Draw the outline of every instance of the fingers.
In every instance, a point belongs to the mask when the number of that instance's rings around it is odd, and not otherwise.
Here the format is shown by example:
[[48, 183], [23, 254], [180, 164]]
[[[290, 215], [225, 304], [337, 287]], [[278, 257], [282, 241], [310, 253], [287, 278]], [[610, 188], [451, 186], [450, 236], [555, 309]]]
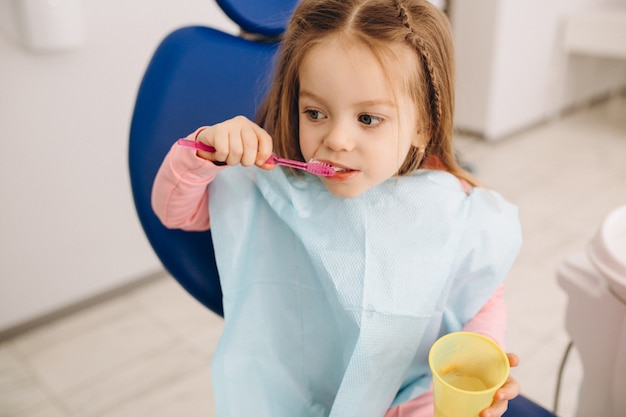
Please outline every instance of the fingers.
[[509, 361], [511, 367], [515, 367], [519, 365], [519, 358], [516, 354], [512, 353], [507, 353], [507, 354]]
[[509, 400], [513, 399], [519, 395], [521, 391], [521, 387], [515, 378], [509, 377], [506, 382], [501, 388], [496, 391], [494, 398], [495, 401], [504, 400]]
[[255, 164], [261, 166], [269, 159], [272, 151], [272, 137], [262, 128], [242, 115], [206, 128], [199, 132], [195, 139], [215, 148], [215, 152], [198, 151], [197, 156], [215, 162], [223, 162], [229, 165], [237, 165], [250, 166]]
[[205, 130], [199, 134], [197, 139], [211, 145], [217, 150], [210, 156], [210, 160], [222, 162], [226, 163], [229, 153], [229, 137], [230, 137], [228, 129], [221, 123], [220, 123]]
[[241, 141], [242, 145], [240, 161], [241, 165], [246, 166], [250, 166], [255, 164], [259, 147], [259, 140], [255, 132], [252, 127], [247, 125], [242, 127], [240, 134], [241, 136]]
[[491, 406], [480, 413], [480, 417], [493, 417], [502, 416], [508, 408], [508, 402], [518, 396], [521, 391], [521, 387], [515, 378], [509, 377], [503, 386], [497, 390], [494, 396], [494, 400]]
[[[264, 129], [259, 126], [255, 124], [253, 127], [255, 131], [257, 138], [259, 138], [258, 143], [258, 150], [256, 159], [255, 163], [259, 166], [264, 166], [266, 161], [269, 159], [272, 153], [273, 146], [273, 142], [271, 136]], [[276, 166], [272, 164], [271, 167]]]
[[489, 408], [482, 411], [479, 415], [481, 417], [498, 417], [503, 415], [507, 411], [508, 407], [508, 401], [495, 401]]

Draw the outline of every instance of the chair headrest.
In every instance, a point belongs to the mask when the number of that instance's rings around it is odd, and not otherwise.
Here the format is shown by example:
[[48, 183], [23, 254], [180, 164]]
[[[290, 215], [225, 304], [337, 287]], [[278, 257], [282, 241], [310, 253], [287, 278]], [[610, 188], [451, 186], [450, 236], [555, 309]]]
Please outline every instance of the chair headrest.
[[283, 33], [290, 17], [299, 0], [216, 0], [217, 3], [230, 19], [234, 22], [244, 31], [253, 34], [257, 34], [266, 37], [276, 37]]

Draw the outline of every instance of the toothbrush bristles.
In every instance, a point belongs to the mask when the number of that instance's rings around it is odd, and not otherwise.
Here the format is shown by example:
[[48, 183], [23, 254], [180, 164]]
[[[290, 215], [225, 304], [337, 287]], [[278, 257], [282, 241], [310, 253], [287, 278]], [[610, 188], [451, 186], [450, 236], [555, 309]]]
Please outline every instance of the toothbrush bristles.
[[307, 163], [307, 171], [310, 173], [321, 176], [331, 176], [335, 174], [334, 168], [327, 164], [322, 162], [316, 161], [311, 161]]

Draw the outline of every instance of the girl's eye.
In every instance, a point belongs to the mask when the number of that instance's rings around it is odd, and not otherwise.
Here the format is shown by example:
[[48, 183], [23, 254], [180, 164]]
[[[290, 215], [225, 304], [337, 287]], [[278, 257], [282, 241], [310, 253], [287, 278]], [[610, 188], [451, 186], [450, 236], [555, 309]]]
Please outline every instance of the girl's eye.
[[319, 120], [324, 118], [325, 117], [324, 114], [317, 110], [312, 109], [309, 109], [304, 111], [304, 113], [308, 115], [312, 120]]
[[378, 124], [382, 122], [381, 118], [372, 115], [366, 114], [361, 114], [363, 115], [359, 115], [358, 119], [360, 123], [370, 126], [373, 126]]

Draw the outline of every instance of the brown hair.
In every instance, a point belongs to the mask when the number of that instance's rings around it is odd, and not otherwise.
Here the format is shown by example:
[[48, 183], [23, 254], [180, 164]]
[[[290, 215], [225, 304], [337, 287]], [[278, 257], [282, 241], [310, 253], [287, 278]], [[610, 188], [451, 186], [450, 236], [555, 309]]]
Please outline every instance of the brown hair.
[[397, 175], [402, 175], [416, 170], [427, 157], [435, 157], [439, 166], [474, 185], [476, 181], [457, 164], [452, 147], [454, 98], [454, 55], [452, 34], [447, 16], [426, 0], [303, 0], [296, 8], [284, 35], [272, 85], [258, 115], [258, 121], [274, 138], [274, 150], [288, 158], [303, 160], [298, 139], [298, 102], [299, 84], [298, 71], [305, 55], [313, 46], [333, 35], [342, 35], [369, 48], [377, 56], [383, 67], [390, 68], [381, 57], [391, 44], [406, 44], [417, 54], [419, 64], [403, 83], [417, 107], [418, 119], [422, 121], [421, 130], [427, 141], [426, 149], [411, 148]]

